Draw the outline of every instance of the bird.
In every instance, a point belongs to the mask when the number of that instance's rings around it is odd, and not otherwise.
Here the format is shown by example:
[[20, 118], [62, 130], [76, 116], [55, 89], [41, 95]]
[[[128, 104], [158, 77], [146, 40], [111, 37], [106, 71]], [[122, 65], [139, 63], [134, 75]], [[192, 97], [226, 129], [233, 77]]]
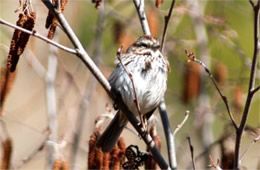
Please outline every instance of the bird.
[[[167, 58], [163, 56], [160, 50], [160, 45], [159, 41], [155, 37], [145, 35], [138, 38], [126, 51], [127, 52], [121, 54], [119, 59], [117, 59], [117, 63], [116, 67], [111, 74], [108, 79], [111, 86], [112, 91], [120, 95], [124, 103], [132, 113], [136, 116], [138, 116], [140, 112], [143, 116], [151, 115], [157, 107], [164, 96], [165, 92], [167, 88], [167, 76], [170, 69], [169, 63]], [[114, 147], [124, 128], [127, 124], [128, 120], [126, 116], [122, 111], [118, 110], [118, 111], [110, 123], [105, 130], [101, 135], [97, 141], [96, 146], [101, 148], [103, 152], [110, 152]], [[139, 103], [140, 110], [137, 109], [136, 101]], [[130, 79], [129, 72], [133, 80]], [[135, 100], [135, 94], [138, 97]]]

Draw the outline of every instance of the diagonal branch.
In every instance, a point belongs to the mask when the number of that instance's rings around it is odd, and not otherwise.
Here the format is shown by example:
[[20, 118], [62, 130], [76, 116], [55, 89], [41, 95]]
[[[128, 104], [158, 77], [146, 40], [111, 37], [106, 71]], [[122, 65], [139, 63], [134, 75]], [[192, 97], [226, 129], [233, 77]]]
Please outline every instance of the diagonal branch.
[[161, 43], [160, 51], [163, 53], [165, 40], [166, 39], [166, 35], [168, 27], [168, 24], [171, 17], [175, 2], [175, 0], [172, 0], [172, 2], [167, 16], [165, 16], [165, 22], [163, 32]]
[[[82, 46], [82, 45], [70, 26], [64, 16], [55, 9], [50, 0], [42, 0], [42, 1], [49, 10], [55, 15], [64, 31], [74, 46], [77, 50], [77, 55], [95, 77], [102, 86], [109, 96], [112, 98], [119, 108], [121, 110], [125, 113], [128, 119], [138, 132], [140, 134], [144, 134], [144, 131], [138, 126], [139, 122], [136, 118], [130, 111], [124, 103], [121, 98], [122, 97], [117, 95], [111, 90], [111, 86], [107, 80], [86, 52]], [[162, 156], [160, 152], [149, 134], [141, 135], [141, 136], [149, 148], [154, 158], [157, 162], [161, 169], [169, 169], [168, 165]]]
[[17, 26], [6, 21], [0, 18], [0, 24], [2, 24], [15, 29], [19, 30], [31, 35], [40, 39], [61, 49], [65, 51], [73, 54], [77, 54], [77, 51], [75, 50], [62, 45], [43, 36], [38, 33], [35, 31], [30, 31], [21, 27]]
[[117, 54], [117, 58], [124, 70], [130, 79], [133, 87], [134, 95], [135, 97], [134, 102], [136, 106], [137, 110], [139, 114], [141, 124], [145, 131], [146, 130], [148, 130], [145, 127], [144, 118], [143, 120], [142, 114], [140, 110], [139, 100], [138, 99], [137, 92], [135, 84], [132, 73], [128, 71], [124, 64], [123, 63], [121, 59], [121, 57], [123, 46], [122, 46], [118, 49]]
[[190, 111], [187, 110], [185, 113], [185, 116], [182, 122], [179, 124], [177, 126], [173, 133], [174, 137], [176, 134], [181, 128], [185, 123], [187, 120], [189, 116], [190, 112]]
[[185, 52], [187, 56], [190, 59], [187, 61], [192, 61], [197, 63], [201, 65], [205, 70], [206, 72], [209, 76], [218, 92], [220, 96], [225, 104], [226, 108], [228, 112], [228, 114], [235, 129], [238, 129], [238, 127], [234, 119], [230, 109], [229, 106], [227, 98], [225, 95], [223, 95], [219, 87], [218, 86], [218, 85], [212, 74], [205, 64], [203, 62], [196, 58], [196, 57], [193, 52], [189, 52], [188, 50], [185, 50]]
[[143, 31], [145, 35], [151, 35], [151, 34], [148, 22], [147, 21], [147, 20], [144, 8], [144, 0], [133, 0], [135, 6], [137, 10], [138, 14], [141, 24]]

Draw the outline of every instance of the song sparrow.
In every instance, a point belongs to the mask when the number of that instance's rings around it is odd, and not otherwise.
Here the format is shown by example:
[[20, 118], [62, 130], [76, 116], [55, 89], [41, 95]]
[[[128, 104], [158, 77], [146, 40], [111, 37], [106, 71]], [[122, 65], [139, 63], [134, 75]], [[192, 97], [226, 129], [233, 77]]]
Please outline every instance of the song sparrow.
[[[121, 55], [121, 64], [118, 60], [117, 66], [108, 79], [111, 85], [112, 89], [121, 95], [123, 101], [127, 106], [130, 111], [137, 116], [139, 113], [135, 101], [135, 96], [133, 88], [133, 84], [126, 70], [131, 73], [135, 84], [135, 88], [140, 108], [140, 112], [143, 114], [151, 114], [155, 110], [163, 96], [166, 90], [167, 86], [167, 75], [169, 68], [168, 60], [164, 58], [159, 49], [160, 45], [158, 41], [154, 38], [150, 36], [142, 36], [127, 49], [126, 53]], [[102, 148], [103, 152], [109, 152], [113, 148], [117, 141], [122, 131], [126, 125], [128, 121], [127, 117], [119, 110], [113, 119], [99, 139], [98, 138], [97, 146]]]

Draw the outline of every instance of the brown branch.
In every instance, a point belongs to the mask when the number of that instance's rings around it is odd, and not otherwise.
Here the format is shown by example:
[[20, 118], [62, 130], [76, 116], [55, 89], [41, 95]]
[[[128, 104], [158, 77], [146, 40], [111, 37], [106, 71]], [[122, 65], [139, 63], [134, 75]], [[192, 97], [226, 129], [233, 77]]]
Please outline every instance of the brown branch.
[[31, 35], [40, 39], [61, 49], [65, 51], [73, 54], [77, 54], [77, 51], [75, 50], [62, 45], [43, 36], [36, 32], [35, 30], [31, 31], [28, 30], [23, 28], [10, 23], [0, 18], [0, 24], [6, 25], [7, 26], [21, 31]]
[[240, 162], [239, 158], [240, 148], [242, 137], [243, 132], [245, 128], [247, 119], [249, 114], [249, 110], [251, 105], [251, 102], [255, 93], [259, 88], [259, 86], [256, 88], [254, 88], [255, 82], [256, 72], [257, 64], [259, 49], [259, 16], [260, 4], [260, 0], [257, 1], [255, 5], [251, 0], [249, 1], [253, 8], [254, 12], [254, 50], [251, 68], [249, 83], [248, 92], [246, 102], [243, 113], [240, 125], [237, 130], [236, 133], [237, 137], [236, 135], [235, 154], [234, 170], [235, 169], [239, 169], [239, 162]]
[[196, 57], [193, 52], [189, 52], [189, 51], [185, 49], [185, 52], [187, 56], [190, 59], [187, 61], [192, 61], [197, 63], [201, 65], [209, 76], [214, 85], [223, 101], [225, 105], [228, 112], [228, 114], [235, 129], [238, 129], [238, 127], [234, 119], [229, 106], [227, 98], [225, 95], [223, 95], [216, 81], [213, 76], [213, 75], [204, 63], [198, 59]]
[[130, 73], [132, 72], [129, 72], [123, 63], [121, 59], [121, 57], [123, 46], [122, 46], [118, 49], [117, 54], [117, 58], [122, 66], [124, 70], [130, 79], [132, 84], [135, 98], [134, 101], [137, 108], [138, 114], [139, 112], [140, 121], [144, 130], [146, 130], [144, 120], [142, 116], [142, 114], [140, 110], [140, 107], [138, 98], [136, 89], [135, 84], [133, 77], [134, 76]]
[[164, 25], [163, 33], [161, 43], [160, 51], [163, 53], [165, 40], [166, 40], [166, 35], [169, 21], [171, 17], [175, 2], [175, 0], [172, 0], [172, 2], [167, 16], [165, 16], [164, 21], [165, 24]]
[[251, 91], [252, 95], [253, 94], [260, 90], [260, 85], [258, 86], [252, 90]]
[[194, 149], [192, 144], [191, 141], [190, 137], [188, 136], [187, 138], [190, 150], [191, 154], [193, 169], [194, 170], [196, 170], [196, 168], [194, 156]]
[[255, 5], [254, 4], [251, 0], [249, 1], [253, 8], [254, 12], [254, 49], [252, 63], [250, 75], [248, 91], [247, 97], [243, 113], [240, 125], [236, 131], [236, 137], [235, 150], [234, 169], [239, 169], [239, 165], [240, 159], [239, 161], [240, 148], [242, 137], [243, 132], [245, 128], [248, 117], [252, 99], [255, 93], [259, 88], [259, 86], [256, 88], [254, 88], [255, 84], [256, 73], [258, 56], [259, 50], [259, 18], [260, 4], [260, 0], [257, 1]]

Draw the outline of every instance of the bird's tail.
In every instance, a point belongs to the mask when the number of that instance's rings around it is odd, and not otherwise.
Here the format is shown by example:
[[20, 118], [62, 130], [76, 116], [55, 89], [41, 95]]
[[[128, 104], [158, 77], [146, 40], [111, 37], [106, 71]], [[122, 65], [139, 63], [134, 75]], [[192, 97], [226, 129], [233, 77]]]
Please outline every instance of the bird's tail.
[[103, 152], [110, 152], [117, 142], [117, 141], [120, 136], [120, 135], [127, 123], [127, 120], [125, 116], [121, 115], [120, 110], [115, 116], [104, 132], [101, 135], [97, 142], [97, 147], [101, 147]]

